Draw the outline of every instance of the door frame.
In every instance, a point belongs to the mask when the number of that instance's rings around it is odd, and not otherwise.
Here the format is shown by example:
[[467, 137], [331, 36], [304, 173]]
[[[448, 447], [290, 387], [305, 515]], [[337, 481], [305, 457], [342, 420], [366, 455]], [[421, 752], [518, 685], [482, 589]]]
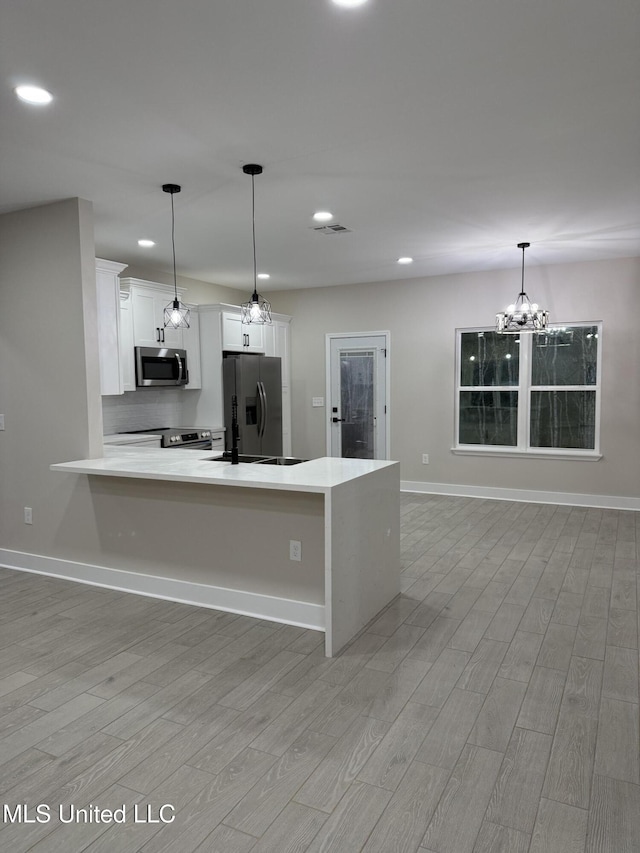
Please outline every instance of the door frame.
[[385, 362], [385, 398], [384, 402], [386, 415], [385, 455], [384, 459], [388, 461], [391, 457], [390, 400], [390, 331], [385, 331], [366, 331], [354, 332], [326, 333], [325, 338], [325, 395], [326, 427], [325, 437], [327, 455], [330, 455], [331, 448], [331, 345], [333, 340], [338, 339], [364, 338], [374, 336], [384, 336], [386, 353]]

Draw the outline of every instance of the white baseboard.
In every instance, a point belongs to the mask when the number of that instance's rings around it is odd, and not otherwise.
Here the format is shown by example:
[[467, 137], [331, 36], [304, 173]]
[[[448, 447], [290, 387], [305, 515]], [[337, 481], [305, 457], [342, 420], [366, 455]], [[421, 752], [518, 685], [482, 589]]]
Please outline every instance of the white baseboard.
[[552, 504], [624, 510], [640, 511], [640, 498], [633, 497], [570, 493], [465, 485], [408, 481], [401, 481], [401, 491], [419, 493], [479, 498], [520, 502]]
[[156, 576], [5, 549], [0, 549], [0, 565], [7, 568], [40, 574], [130, 593], [230, 612], [321, 631], [325, 629], [324, 606], [267, 595]]

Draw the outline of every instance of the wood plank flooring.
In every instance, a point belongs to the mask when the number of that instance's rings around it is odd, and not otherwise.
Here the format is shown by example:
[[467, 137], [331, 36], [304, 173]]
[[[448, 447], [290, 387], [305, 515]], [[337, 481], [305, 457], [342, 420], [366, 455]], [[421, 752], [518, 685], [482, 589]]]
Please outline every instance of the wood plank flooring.
[[[324, 658], [321, 633], [220, 612], [136, 596], [0, 568], [0, 791], [5, 810], [0, 827], [0, 849], [18, 853], [175, 853], [558, 853], [638, 853], [640, 847], [638, 584], [640, 513], [409, 494], [402, 495], [402, 593], [334, 660]], [[58, 810], [124, 807], [125, 823], [60, 822]], [[158, 822], [163, 803], [175, 808], [174, 822]], [[38, 803], [51, 807], [50, 822], [35, 820]], [[10, 821], [19, 803], [30, 821]]]

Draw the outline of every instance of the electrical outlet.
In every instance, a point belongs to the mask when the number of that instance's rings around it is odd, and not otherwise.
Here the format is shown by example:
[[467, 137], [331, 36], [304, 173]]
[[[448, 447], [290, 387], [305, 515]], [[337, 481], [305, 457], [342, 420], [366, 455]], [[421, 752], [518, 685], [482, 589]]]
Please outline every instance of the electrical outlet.
[[301, 542], [296, 540], [290, 540], [290, 560], [295, 561], [301, 561]]
[[32, 508], [30, 507], [24, 507], [24, 523], [27, 524], [33, 524]]
[[429, 464], [429, 455], [425, 453], [423, 454], [422, 455], [422, 464]]
[[3, 413], [1, 416], [0, 414], [0, 431], [3, 431], [5, 428], [5, 417]]

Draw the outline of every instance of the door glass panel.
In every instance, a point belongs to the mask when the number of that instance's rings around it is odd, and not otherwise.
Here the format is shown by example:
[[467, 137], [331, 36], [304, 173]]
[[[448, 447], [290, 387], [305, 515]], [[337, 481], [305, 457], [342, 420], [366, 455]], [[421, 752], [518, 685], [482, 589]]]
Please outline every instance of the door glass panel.
[[460, 391], [460, 411], [459, 444], [465, 444], [508, 446], [517, 446], [517, 421], [518, 391], [509, 391], [496, 390], [492, 391]]
[[341, 436], [343, 457], [374, 459], [374, 385], [375, 351], [340, 351], [341, 407]]
[[537, 447], [595, 449], [595, 411], [596, 395], [595, 391], [578, 390], [568, 391], [531, 391], [531, 404], [530, 443], [532, 447]]

